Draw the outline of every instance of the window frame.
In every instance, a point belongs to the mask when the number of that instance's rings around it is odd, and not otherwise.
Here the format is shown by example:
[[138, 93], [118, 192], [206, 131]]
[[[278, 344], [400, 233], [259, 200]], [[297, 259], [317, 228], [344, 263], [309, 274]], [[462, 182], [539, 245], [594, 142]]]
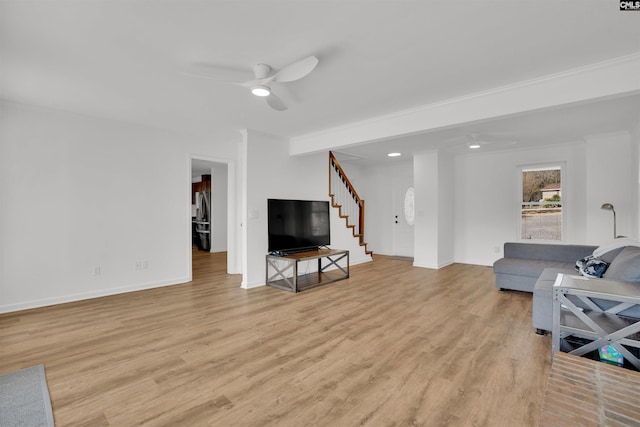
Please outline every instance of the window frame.
[[[516, 169], [517, 173], [517, 186], [516, 190], [517, 194], [517, 241], [521, 242], [538, 243], [567, 243], [567, 216], [568, 208], [566, 186], [566, 161], [552, 161], [550, 162], [543, 162], [517, 165]], [[543, 239], [526, 239], [522, 237], [522, 209], [523, 175], [524, 171], [542, 170], [546, 170], [556, 169], [560, 169], [560, 186], [562, 207], [561, 230], [561, 238], [557, 240]]]

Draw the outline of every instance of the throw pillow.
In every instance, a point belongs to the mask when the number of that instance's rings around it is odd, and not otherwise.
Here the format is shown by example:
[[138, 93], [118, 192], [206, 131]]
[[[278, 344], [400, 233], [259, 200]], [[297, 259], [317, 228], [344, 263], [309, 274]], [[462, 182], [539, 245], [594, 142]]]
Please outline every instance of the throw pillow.
[[624, 248], [612, 262], [603, 277], [606, 279], [621, 281], [635, 283], [640, 283], [640, 247], [632, 246]]
[[577, 261], [576, 264], [575, 269], [580, 272], [580, 274], [587, 277], [596, 278], [601, 278], [607, 269], [609, 264], [591, 255]]
[[607, 252], [597, 257], [611, 265], [613, 261], [619, 254], [621, 252], [624, 250], [624, 247], [619, 247], [621, 248], [614, 249]]

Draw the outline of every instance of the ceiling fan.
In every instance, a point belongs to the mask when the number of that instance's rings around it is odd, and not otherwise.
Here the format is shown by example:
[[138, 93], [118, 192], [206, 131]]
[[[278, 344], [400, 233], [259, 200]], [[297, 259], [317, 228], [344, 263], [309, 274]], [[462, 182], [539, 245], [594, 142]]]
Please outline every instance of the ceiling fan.
[[246, 81], [230, 81], [214, 76], [205, 75], [197, 73], [190, 73], [184, 72], [183, 74], [194, 77], [220, 81], [249, 88], [255, 96], [264, 97], [270, 107], [276, 110], [281, 111], [287, 110], [287, 106], [278, 96], [274, 94], [271, 88], [271, 83], [285, 83], [295, 81], [301, 79], [306, 76], [314, 70], [318, 63], [318, 59], [314, 56], [310, 56], [275, 71], [269, 65], [260, 63], [253, 66], [254, 78]]

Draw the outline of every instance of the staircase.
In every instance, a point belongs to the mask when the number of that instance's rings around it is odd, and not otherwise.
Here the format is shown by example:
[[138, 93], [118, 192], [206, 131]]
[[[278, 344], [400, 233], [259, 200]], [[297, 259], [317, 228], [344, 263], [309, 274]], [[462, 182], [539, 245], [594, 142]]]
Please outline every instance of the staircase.
[[365, 201], [360, 198], [332, 152], [329, 152], [329, 195], [331, 199], [331, 203], [334, 208], [338, 208], [339, 216], [345, 219], [347, 228], [351, 228], [353, 236], [358, 238], [360, 246], [364, 246], [365, 252], [368, 256], [374, 253], [367, 249], [367, 245], [364, 240], [364, 227]]

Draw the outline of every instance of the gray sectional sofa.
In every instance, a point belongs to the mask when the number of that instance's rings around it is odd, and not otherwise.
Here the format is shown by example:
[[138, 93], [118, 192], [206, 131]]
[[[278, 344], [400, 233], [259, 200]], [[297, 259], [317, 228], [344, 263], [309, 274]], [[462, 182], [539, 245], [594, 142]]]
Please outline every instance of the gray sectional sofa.
[[[496, 286], [501, 290], [513, 290], [533, 292], [532, 324], [540, 335], [552, 329], [552, 294], [553, 284], [559, 273], [578, 275], [575, 266], [577, 261], [593, 254], [597, 254], [599, 259], [610, 265], [605, 272], [603, 278], [640, 284], [640, 248], [637, 241], [627, 239], [630, 246], [625, 246], [625, 241], [617, 241], [608, 247], [601, 247], [586, 245], [523, 243], [507, 242], [504, 246], [504, 257], [496, 261], [493, 266], [496, 279]], [[640, 307], [635, 306], [619, 314], [640, 318]], [[597, 302], [605, 309], [612, 303], [601, 300]], [[577, 305], [582, 305], [576, 301]]]
[[579, 245], [547, 244], [506, 242], [504, 246], [503, 258], [496, 261], [493, 266], [496, 280], [496, 287], [502, 290], [515, 290], [533, 292], [535, 284], [545, 269], [550, 268], [564, 271], [573, 274], [577, 273], [574, 268], [577, 260], [581, 259], [593, 253], [597, 246]]

